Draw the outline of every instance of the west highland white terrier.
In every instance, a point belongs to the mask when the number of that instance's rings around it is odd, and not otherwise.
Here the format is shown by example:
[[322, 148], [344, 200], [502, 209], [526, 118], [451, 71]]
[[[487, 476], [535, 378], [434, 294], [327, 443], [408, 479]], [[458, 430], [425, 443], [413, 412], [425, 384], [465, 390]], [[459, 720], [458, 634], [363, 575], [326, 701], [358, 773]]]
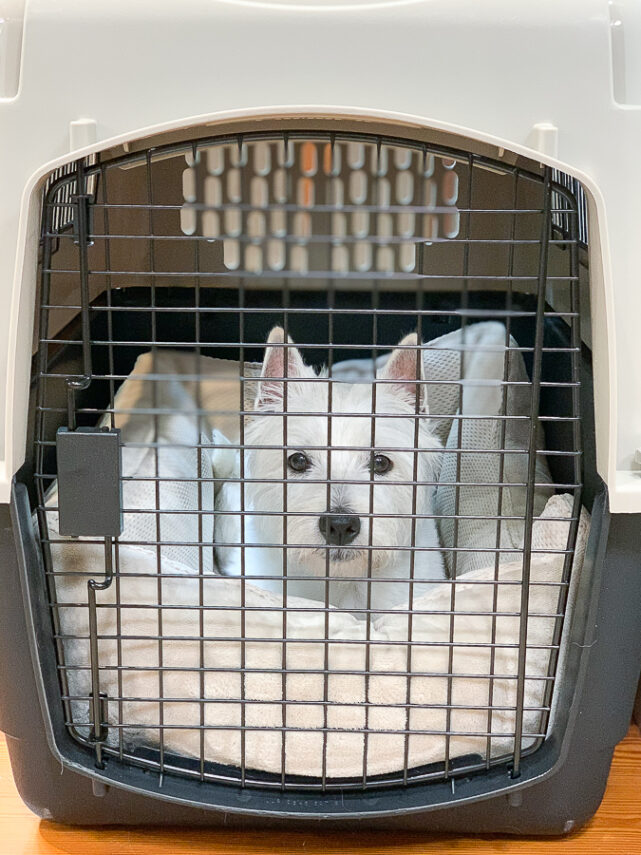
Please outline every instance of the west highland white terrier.
[[[416, 418], [416, 398], [419, 394], [419, 413], [427, 414], [427, 398], [422, 367], [417, 368], [417, 333], [406, 336], [378, 373], [376, 383], [329, 383], [326, 369], [318, 373], [305, 363], [290, 338], [286, 346], [282, 327], [275, 327], [269, 335], [253, 411], [245, 426], [245, 472], [243, 533], [245, 545], [242, 570], [247, 577], [271, 577], [252, 582], [282, 592], [284, 575], [287, 579], [287, 594], [325, 601], [327, 578], [329, 604], [346, 609], [383, 609], [409, 602], [409, 579], [414, 578], [413, 599], [428, 591], [425, 582], [446, 578], [434, 519], [419, 517], [432, 514], [433, 483], [439, 466], [442, 443], [430, 432], [428, 418]], [[240, 549], [216, 550], [224, 573], [240, 574]], [[240, 508], [239, 489], [222, 492], [223, 506]], [[225, 517], [224, 540], [234, 537], [232, 519]], [[238, 519], [234, 520], [236, 536], [240, 542]]]

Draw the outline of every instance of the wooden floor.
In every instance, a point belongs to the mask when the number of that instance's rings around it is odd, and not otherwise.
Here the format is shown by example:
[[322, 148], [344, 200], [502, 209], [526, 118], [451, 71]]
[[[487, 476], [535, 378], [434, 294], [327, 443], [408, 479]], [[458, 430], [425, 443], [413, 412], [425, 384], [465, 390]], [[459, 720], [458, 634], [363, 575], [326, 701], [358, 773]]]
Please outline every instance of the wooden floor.
[[4, 741], [0, 734], [0, 855], [153, 855], [206, 855], [251, 855], [255, 853], [330, 855], [389, 853], [396, 855], [435, 853], [442, 855], [473, 855], [477, 853], [522, 853], [550, 855], [580, 853], [599, 855], [641, 855], [641, 736], [634, 726], [617, 749], [604, 801], [596, 816], [583, 831], [562, 839], [533, 839], [453, 837], [431, 837], [424, 835], [330, 835], [298, 833], [278, 834], [179, 829], [160, 831], [152, 829], [76, 829], [37, 819], [20, 801], [14, 786]]

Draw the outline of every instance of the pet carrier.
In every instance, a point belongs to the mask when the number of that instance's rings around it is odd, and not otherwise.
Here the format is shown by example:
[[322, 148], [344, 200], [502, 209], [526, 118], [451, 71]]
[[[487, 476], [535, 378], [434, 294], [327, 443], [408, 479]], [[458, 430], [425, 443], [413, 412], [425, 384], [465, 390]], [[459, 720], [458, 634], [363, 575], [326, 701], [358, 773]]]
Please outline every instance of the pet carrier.
[[46, 2], [10, 3], [1, 33], [2, 271], [0, 334], [1, 657], [3, 682], [0, 716], [20, 793], [38, 815], [68, 822], [191, 824], [317, 822], [336, 827], [530, 833], [566, 833], [591, 816], [601, 799], [614, 746], [628, 727], [641, 660], [638, 540], [641, 487], [636, 461], [641, 393], [636, 367], [635, 204], [641, 95], [632, 47], [640, 37], [638, 12], [625, 2], [519, 3], [246, 3], [58, 3], [53, 17]]

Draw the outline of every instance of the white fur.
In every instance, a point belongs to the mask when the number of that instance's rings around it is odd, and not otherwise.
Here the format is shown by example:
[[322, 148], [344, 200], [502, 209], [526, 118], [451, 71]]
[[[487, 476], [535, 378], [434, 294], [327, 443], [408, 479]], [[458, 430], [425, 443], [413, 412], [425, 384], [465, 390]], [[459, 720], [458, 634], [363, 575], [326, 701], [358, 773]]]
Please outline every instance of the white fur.
[[[244, 515], [245, 575], [276, 577], [255, 582], [280, 593], [286, 565], [287, 594], [325, 601], [325, 580], [329, 575], [329, 603], [345, 609], [367, 608], [383, 609], [409, 601], [410, 575], [419, 583], [446, 577], [441, 552], [419, 550], [439, 547], [434, 519], [412, 520], [413, 488], [414, 472], [419, 483], [434, 481], [439, 466], [441, 443], [429, 430], [428, 419], [418, 418], [418, 442], [416, 438], [417, 334], [407, 336], [378, 373], [376, 384], [331, 383], [331, 416], [329, 383], [326, 370], [317, 375], [303, 360], [291, 341], [285, 347], [282, 329], [276, 327], [269, 336], [254, 413], [246, 422], [244, 503], [240, 501], [240, 487], [225, 485], [219, 507], [244, 507], [252, 513]], [[338, 507], [360, 516], [361, 530], [353, 542], [343, 547], [328, 546], [319, 527], [320, 516]], [[235, 575], [240, 572], [240, 550], [216, 550], [224, 572]], [[415, 514], [432, 514], [432, 486], [417, 487]], [[371, 447], [391, 460], [394, 466], [387, 474], [371, 476]], [[305, 452], [313, 466], [301, 474], [286, 467], [287, 457], [297, 451]], [[234, 524], [240, 542], [239, 518], [226, 516], [225, 539], [231, 542]], [[412, 595], [414, 599], [428, 592], [426, 585], [414, 584]], [[422, 413], [427, 409], [424, 388], [419, 385]], [[321, 446], [332, 448], [328, 486], [328, 451]], [[287, 354], [287, 384], [281, 378], [285, 376], [285, 350]], [[376, 414], [372, 417], [374, 393]]]

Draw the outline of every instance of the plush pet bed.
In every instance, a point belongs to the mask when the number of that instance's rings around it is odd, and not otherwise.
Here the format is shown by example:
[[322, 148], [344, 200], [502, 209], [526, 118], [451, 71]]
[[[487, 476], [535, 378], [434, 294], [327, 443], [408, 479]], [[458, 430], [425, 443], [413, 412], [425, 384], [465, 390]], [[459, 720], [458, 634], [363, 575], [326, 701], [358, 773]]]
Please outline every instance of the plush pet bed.
[[[217, 574], [213, 546], [222, 518], [215, 516], [216, 487], [203, 480], [200, 498], [195, 477], [225, 479], [237, 472], [236, 452], [228, 446], [237, 440], [241, 394], [238, 364], [177, 352], [142, 355], [115, 400], [123, 441], [125, 527], [116, 551], [117, 577], [109, 589], [99, 592], [100, 689], [109, 696], [108, 721], [128, 725], [123, 735], [126, 748], [158, 745], [160, 679], [158, 667], [162, 656], [163, 744], [168, 753], [200, 757], [202, 722], [205, 761], [235, 766], [241, 765], [241, 723], [245, 725], [245, 767], [280, 774], [284, 741], [287, 774], [346, 778], [387, 773], [414, 767], [471, 754], [498, 757], [513, 751], [522, 569], [520, 549], [523, 543], [523, 520], [501, 522], [501, 560], [497, 568], [492, 552], [458, 552], [455, 581], [436, 582], [430, 593], [415, 601], [411, 627], [402, 609], [372, 617], [367, 654], [365, 620], [333, 610], [327, 618], [314, 601], [289, 598], [284, 652], [282, 598], [259, 587]], [[490, 451], [507, 447], [503, 475], [502, 514], [515, 518], [524, 514], [526, 457], [528, 421], [492, 419], [493, 414], [526, 415], [529, 407], [527, 377], [519, 350], [505, 351], [505, 327], [483, 322], [428, 343], [424, 352], [426, 377], [440, 382], [429, 390], [430, 411], [444, 416], [432, 425], [446, 446], [435, 501], [437, 514], [453, 513], [456, 455], [446, 451], [461, 442], [461, 481], [488, 483], [499, 480], [500, 455]], [[542, 486], [536, 491], [525, 683], [524, 748], [540, 733], [548, 667], [563, 576], [563, 562], [572, 511], [572, 498]], [[87, 579], [99, 578], [105, 563], [103, 546], [58, 536], [55, 485], [48, 498], [52, 557], [66, 663], [74, 720], [88, 733], [90, 687], [87, 596]], [[498, 488], [465, 487], [460, 489], [459, 514], [497, 515]], [[474, 519], [459, 523], [458, 545], [493, 549], [496, 544], [496, 520]], [[570, 613], [590, 524], [585, 511], [579, 527], [568, 606]], [[371, 379], [372, 363], [350, 362], [336, 365], [332, 376], [352, 382]], [[157, 537], [155, 484], [143, 479], [156, 473], [166, 479], [160, 487], [161, 574], [156, 549], [139, 544]], [[538, 465], [537, 484], [550, 483], [544, 459]], [[442, 545], [452, 544], [452, 531], [444, 524], [440, 530]], [[489, 693], [492, 697], [491, 740], [487, 741]], [[255, 394], [251, 382], [245, 384], [246, 407]], [[507, 355], [509, 387], [504, 397], [504, 361]], [[153, 449], [140, 447], [153, 440], [159, 444], [157, 465]], [[118, 727], [109, 731], [109, 744], [118, 745]], [[244, 365], [245, 376], [255, 376], [260, 367]], [[326, 657], [330, 668], [326, 683], [322, 674]], [[198, 523], [198, 507], [210, 512]], [[323, 726], [330, 728], [323, 752]], [[411, 650], [411, 673], [407, 674], [408, 646]], [[454, 616], [449, 615], [455, 585]], [[289, 673], [282, 679], [283, 657]], [[206, 699], [202, 721], [200, 697]]]

